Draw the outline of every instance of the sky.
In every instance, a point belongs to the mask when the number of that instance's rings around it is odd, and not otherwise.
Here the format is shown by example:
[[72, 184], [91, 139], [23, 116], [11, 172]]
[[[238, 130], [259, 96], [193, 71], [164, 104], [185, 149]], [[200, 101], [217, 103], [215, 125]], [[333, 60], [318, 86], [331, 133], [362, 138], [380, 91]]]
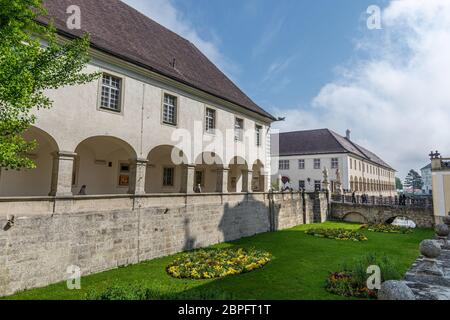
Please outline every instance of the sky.
[[[430, 150], [439, 150], [445, 157], [450, 155], [450, 0], [278, 0], [123, 0], [156, 21], [191, 41], [260, 106], [276, 116], [286, 117], [286, 121], [273, 124], [274, 128], [283, 131], [329, 128], [343, 135], [348, 128], [352, 131], [352, 140], [375, 152], [398, 171], [398, 175], [402, 180], [410, 169], [418, 170], [428, 163]], [[381, 9], [380, 29], [368, 29], [367, 20], [373, 16], [366, 11], [373, 4]]]

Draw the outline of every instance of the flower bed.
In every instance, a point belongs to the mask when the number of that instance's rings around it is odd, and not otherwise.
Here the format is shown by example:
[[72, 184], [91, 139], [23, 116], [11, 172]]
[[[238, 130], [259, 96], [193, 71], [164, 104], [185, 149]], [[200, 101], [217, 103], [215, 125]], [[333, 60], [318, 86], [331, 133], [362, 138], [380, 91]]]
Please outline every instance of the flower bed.
[[241, 249], [228, 249], [206, 250], [201, 250], [185, 253], [168, 265], [166, 270], [168, 274], [175, 278], [192, 279], [202, 279], [221, 278], [231, 275], [235, 275], [252, 271], [264, 267], [271, 259], [271, 254], [266, 252], [253, 249]]
[[378, 266], [380, 270], [381, 283], [388, 280], [399, 280], [402, 276], [397, 267], [392, 261], [385, 256], [380, 258], [373, 254], [368, 254], [357, 260], [352, 261], [350, 265], [344, 265], [339, 269], [342, 271], [330, 273], [325, 284], [325, 289], [329, 292], [340, 296], [360, 298], [376, 299], [378, 294], [377, 289], [368, 289], [368, 281], [371, 274], [366, 272], [369, 266]]
[[367, 237], [363, 234], [359, 232], [353, 230], [343, 229], [332, 229], [319, 228], [315, 229], [310, 229], [305, 232], [306, 234], [324, 238], [339, 240], [346, 241], [368, 241]]
[[413, 229], [398, 226], [389, 224], [375, 224], [371, 225], [365, 225], [361, 226], [361, 229], [364, 229], [372, 232], [391, 233], [407, 234], [413, 232]]
[[373, 299], [377, 297], [377, 291], [368, 289], [366, 285], [361, 285], [355, 280], [350, 272], [335, 272], [331, 273], [326, 281], [326, 290], [331, 293], [347, 297], [366, 298]]

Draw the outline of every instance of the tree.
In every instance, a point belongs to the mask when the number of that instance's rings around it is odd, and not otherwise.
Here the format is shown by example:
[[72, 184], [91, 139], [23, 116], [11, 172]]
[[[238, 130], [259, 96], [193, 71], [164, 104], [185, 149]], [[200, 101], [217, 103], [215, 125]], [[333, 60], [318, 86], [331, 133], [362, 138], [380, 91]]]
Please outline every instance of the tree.
[[404, 186], [408, 188], [412, 188], [413, 190], [422, 189], [424, 183], [423, 182], [422, 178], [419, 174], [419, 173], [412, 169], [411, 169], [406, 177], [404, 182]]
[[399, 190], [403, 190], [403, 185], [400, 178], [396, 177], [395, 180], [396, 178], [396, 189]]
[[77, 40], [63, 42], [57, 38], [56, 30], [52, 24], [45, 26], [38, 23], [34, 19], [47, 13], [42, 4], [42, 0], [0, 0], [0, 147], [0, 168], [12, 169], [29, 168], [34, 168], [36, 164], [26, 155], [36, 147], [36, 141], [27, 141], [23, 138], [23, 134], [36, 120], [32, 109], [50, 108], [53, 102], [44, 94], [46, 90], [92, 82], [99, 74], [87, 74], [82, 72], [88, 62], [89, 38], [88, 34]]

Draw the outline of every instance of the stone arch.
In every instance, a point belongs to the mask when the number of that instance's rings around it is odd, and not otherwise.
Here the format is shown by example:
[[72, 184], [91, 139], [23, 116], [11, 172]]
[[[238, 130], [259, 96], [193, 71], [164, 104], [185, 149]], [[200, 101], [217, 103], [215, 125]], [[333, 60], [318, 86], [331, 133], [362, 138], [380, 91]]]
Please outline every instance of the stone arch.
[[86, 186], [86, 194], [94, 195], [117, 194], [125, 194], [129, 192], [132, 171], [131, 167], [137, 156], [136, 152], [130, 144], [119, 138], [111, 136], [94, 136], [86, 139], [79, 143], [75, 150], [76, 156], [74, 164], [73, 184], [72, 191], [74, 195], [79, 194], [83, 186]]
[[[186, 167], [189, 163], [186, 154], [180, 149], [171, 145], [159, 145], [152, 149], [147, 156], [148, 164], [146, 172], [146, 178], [145, 191], [148, 193], [178, 193], [182, 192], [183, 185]], [[192, 181], [192, 189], [194, 181]]]
[[230, 162], [229, 165], [228, 192], [246, 192], [248, 187], [246, 179], [248, 172], [248, 165], [245, 159], [236, 155]]
[[193, 188], [200, 185], [202, 192], [209, 193], [220, 192], [222, 183], [222, 171], [224, 167], [222, 160], [216, 153], [212, 152], [203, 152], [197, 156], [195, 160], [195, 174]]
[[258, 159], [254, 163], [252, 167], [252, 182], [251, 190], [255, 192], [262, 192], [266, 191], [266, 176], [265, 169], [264, 165], [262, 161]]
[[53, 161], [55, 155], [60, 149], [55, 139], [47, 132], [37, 127], [33, 126], [24, 132], [23, 136], [26, 141], [37, 141], [37, 147], [27, 155], [35, 164], [37, 168], [31, 169], [24, 169], [16, 170], [0, 168], [0, 196], [8, 197], [23, 196], [48, 196], [51, 189]]
[[367, 223], [368, 221], [368, 219], [362, 214], [358, 212], [347, 212], [342, 218], [343, 221], [355, 223]]

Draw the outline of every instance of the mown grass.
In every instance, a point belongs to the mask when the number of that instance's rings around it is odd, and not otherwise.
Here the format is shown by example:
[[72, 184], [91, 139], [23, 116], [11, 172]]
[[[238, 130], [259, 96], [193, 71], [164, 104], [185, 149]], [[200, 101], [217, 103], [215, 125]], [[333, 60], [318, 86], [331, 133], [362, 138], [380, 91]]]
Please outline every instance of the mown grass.
[[250, 273], [220, 279], [202, 280], [184, 280], [171, 278], [164, 269], [173, 260], [174, 256], [161, 258], [122, 268], [84, 277], [81, 280], [82, 290], [68, 290], [65, 282], [22, 292], [5, 299], [84, 299], [87, 292], [94, 290], [101, 291], [113, 285], [120, 285], [138, 284], [169, 296], [180, 294], [184, 297], [197, 297], [206, 292], [219, 292], [237, 299], [346, 299], [329, 293], [324, 288], [324, 283], [329, 272], [337, 271], [341, 265], [370, 253], [387, 256], [397, 265], [401, 273], [404, 274], [419, 254], [418, 248], [421, 241], [432, 237], [434, 231], [427, 229], [418, 229], [410, 234], [388, 234], [363, 231], [370, 240], [362, 242], [342, 241], [320, 238], [304, 234], [306, 229], [320, 227], [358, 229], [360, 225], [332, 222], [321, 224], [299, 226], [291, 229], [273, 233], [267, 233], [229, 243], [220, 244], [212, 247], [240, 247], [261, 249], [273, 253], [273, 260], [263, 268]]

